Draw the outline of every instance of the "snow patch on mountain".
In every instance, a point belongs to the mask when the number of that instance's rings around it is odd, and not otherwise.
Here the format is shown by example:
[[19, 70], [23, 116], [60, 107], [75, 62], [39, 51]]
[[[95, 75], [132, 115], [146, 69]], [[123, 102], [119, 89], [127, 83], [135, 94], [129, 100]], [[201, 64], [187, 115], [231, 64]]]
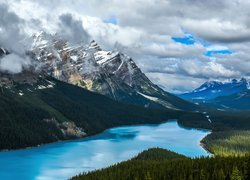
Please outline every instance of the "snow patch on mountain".
[[139, 92], [136, 92], [146, 98], [155, 102], [157, 102], [159, 99], [155, 97], [149, 96]]
[[94, 54], [95, 58], [95, 60], [96, 60], [98, 64], [103, 64], [109, 61], [113, 61], [111, 60], [119, 54], [119, 52], [103, 51], [99, 51]]
[[247, 89], [250, 90], [250, 80], [247, 84]]

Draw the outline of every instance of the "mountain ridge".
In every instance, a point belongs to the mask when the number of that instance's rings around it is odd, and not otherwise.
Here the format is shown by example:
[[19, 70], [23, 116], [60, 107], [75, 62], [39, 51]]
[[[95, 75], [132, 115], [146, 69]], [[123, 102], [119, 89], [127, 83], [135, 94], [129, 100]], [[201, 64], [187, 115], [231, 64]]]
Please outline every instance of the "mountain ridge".
[[191, 92], [178, 95], [178, 96], [187, 100], [194, 103], [198, 104], [204, 108], [211, 108], [216, 109], [222, 111], [227, 111], [234, 110], [238, 111], [245, 110], [249, 110], [250, 108], [250, 80], [249, 80], [245, 78], [240, 78], [242, 79], [233, 79], [229, 81], [224, 82], [214, 81], [209, 81], [204, 83], [199, 87], [192, 91]]
[[250, 89], [250, 80], [244, 79], [246, 78], [242, 78], [238, 80], [237, 79], [233, 79], [230, 81], [225, 82], [215, 81], [208, 81], [204, 83], [199, 87], [192, 91], [187, 93], [179, 94], [178, 96], [184, 99], [194, 102], [203, 102], [222, 96], [227, 96], [238, 93], [246, 91]]
[[70, 43], [63, 39], [58, 35], [51, 35], [41, 31], [33, 36], [34, 41], [32, 47], [32, 57], [36, 59], [41, 69], [45, 71], [50, 75], [59, 80], [82, 87], [88, 90], [102, 94], [120, 102], [154, 108], [166, 108], [186, 110], [193, 110], [197, 108], [197, 106], [173, 95], [163, 90], [159, 87], [151, 82], [135, 63], [132, 58], [118, 51], [108, 51], [102, 50], [100, 46], [95, 41], [91, 41], [90, 44], [84, 44], [71, 46]]

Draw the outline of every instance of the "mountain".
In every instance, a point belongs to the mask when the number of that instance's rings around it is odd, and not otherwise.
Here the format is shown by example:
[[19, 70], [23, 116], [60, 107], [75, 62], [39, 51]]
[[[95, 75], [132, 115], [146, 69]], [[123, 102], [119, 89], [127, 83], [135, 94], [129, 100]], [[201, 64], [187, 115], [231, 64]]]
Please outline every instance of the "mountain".
[[[13, 74], [6, 71], [0, 71], [0, 137], [2, 140], [0, 143], [0, 149], [12, 149], [39, 145], [45, 143], [68, 139], [72, 139], [92, 135], [115, 126], [128, 125], [144, 123], [156, 123], [179, 117], [186, 113], [178, 109], [184, 109], [193, 110], [196, 106], [164, 91], [157, 86], [153, 84], [137, 66], [131, 58], [120, 52], [112, 51], [103, 51], [94, 40], [89, 45], [83, 45], [74, 46], [57, 35], [51, 35], [41, 32], [32, 37], [33, 40], [32, 49], [25, 54], [31, 59], [31, 65], [20, 73]], [[4, 49], [0, 46], [0, 61], [3, 56], [7, 56], [13, 52]]]
[[38, 74], [30, 71], [25, 71], [19, 74], [14, 74], [0, 73], [0, 128], [0, 149], [13, 149], [34, 146], [45, 143], [68, 139], [72, 139], [95, 134], [107, 129], [115, 126], [148, 123], [158, 123], [173, 118], [177, 118], [183, 113], [178, 111], [168, 110], [164, 110], [148, 109], [137, 106], [123, 104], [104, 96], [64, 82], [57, 80], [54, 78], [41, 73]]
[[235, 109], [236, 110], [250, 110], [250, 90], [245, 90], [247, 91], [244, 91], [230, 95], [226, 96], [221, 96], [214, 99], [208, 101], [207, 103], [211, 105], [220, 109], [229, 110]]
[[31, 56], [38, 61], [36, 67], [57, 79], [68, 83], [82, 87], [88, 90], [102, 94], [120, 102], [154, 108], [166, 108], [188, 110], [193, 110], [197, 107], [193, 104], [179, 98], [163, 90], [151, 82], [135, 63], [132, 58], [118, 51], [105, 51], [94, 41], [87, 45], [84, 44], [75, 46], [63, 39], [58, 35], [51, 35], [41, 31], [33, 36], [34, 41]]
[[[24, 68], [22, 72], [14, 74], [6, 71], [0, 71], [0, 137], [2, 140], [0, 143], [0, 149], [13, 149], [39, 145], [45, 143], [68, 139], [72, 139], [92, 135], [100, 132], [108, 128], [116, 126], [149, 123], [157, 123], [171, 119], [176, 119], [188, 112], [179, 111], [179, 109], [194, 110], [197, 106], [164, 91], [150, 81], [130, 57], [120, 52], [114, 51], [103, 51], [94, 40], [89, 45], [81, 44], [83, 45], [74, 46], [57, 35], [52, 35], [41, 32], [32, 37], [33, 40], [32, 49], [26, 52], [31, 61], [31, 65]], [[12, 52], [5, 49], [0, 46], [0, 61], [3, 56], [9, 56]]]
[[243, 92], [248, 90], [249, 88], [250, 90], [250, 81], [247, 80], [243, 78], [239, 80], [233, 79], [233, 80], [229, 82], [209, 81], [203, 84], [198, 88], [188, 93], [186, 93], [178, 95], [180, 97], [187, 100], [194, 102], [205, 102], [212, 99], [222, 96], [226, 96]]

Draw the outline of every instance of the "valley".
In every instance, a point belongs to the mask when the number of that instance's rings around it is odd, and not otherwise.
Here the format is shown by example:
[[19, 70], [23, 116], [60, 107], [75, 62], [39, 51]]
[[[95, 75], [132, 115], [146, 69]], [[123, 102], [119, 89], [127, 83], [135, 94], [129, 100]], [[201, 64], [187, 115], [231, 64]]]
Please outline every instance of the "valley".
[[[165, 91], [151, 82], [135, 63], [132, 58], [118, 51], [104, 51], [95, 41], [91, 41], [89, 44], [73, 45], [58, 34], [52, 35], [45, 32], [39, 32], [30, 37], [32, 43], [31, 50], [26, 52], [26, 56], [32, 60], [30, 65], [21, 72], [17, 73], [12, 73], [5, 71], [1, 72], [0, 81], [1, 92], [0, 93], [1, 104], [0, 111], [2, 115], [0, 118], [0, 137], [5, 140], [0, 142], [0, 149], [17, 149], [49, 143], [62, 140], [75, 139], [99, 133], [109, 128], [124, 125], [130, 125], [150, 123], [160, 123], [169, 119], [178, 118], [190, 113], [194, 110], [199, 108], [198, 106], [175, 96]], [[0, 58], [10, 58], [14, 54], [2, 47]]]
[[250, 2], [241, 0], [200, 1], [194, 0], [132, 0], [128, 1], [110, 0], [105, 1], [95, 0], [55, 0], [51, 1], [31, 0], [0, 0], [0, 180], [83, 180], [233, 180], [250, 180], [250, 60], [249, 56], [250, 38]]
[[[0, 152], [1, 159], [5, 161], [15, 161], [22, 156], [22, 161], [25, 165], [20, 164], [11, 168], [20, 170], [13, 174], [0, 173], [0, 178], [13, 179], [19, 177], [35, 179], [39, 178], [52, 179], [65, 179], [82, 172], [91, 171], [111, 165], [131, 158], [141, 151], [153, 147], [159, 147], [171, 150], [190, 157], [207, 156], [211, 155], [228, 157], [237, 155], [243, 157], [249, 152], [249, 138], [250, 122], [248, 94], [249, 83], [246, 79], [236, 80], [227, 83], [213, 82], [208, 82], [191, 92], [177, 96], [165, 91], [150, 81], [130, 57], [120, 52], [112, 51], [103, 51], [95, 41], [91, 41], [89, 45], [72, 47], [59, 36], [53, 36], [42, 32], [34, 36], [34, 42], [32, 51], [28, 52], [27, 56], [32, 57], [34, 61], [30, 67], [20, 73], [13, 74], [6, 72], [1, 72], [0, 81], [0, 139], [0, 149], [5, 151]], [[11, 52], [2, 49], [1, 57], [9, 56]], [[106, 147], [108, 151], [92, 151], [100, 146]], [[37, 164], [32, 171], [27, 171], [31, 164]], [[127, 143], [135, 144], [132, 149], [129, 145], [121, 151]], [[82, 166], [81, 161], [89, 165], [95, 162], [92, 166]], [[110, 155], [110, 148], [118, 151], [112, 151], [116, 156]], [[159, 124], [175, 118], [176, 121]], [[68, 159], [67, 163], [61, 164], [62, 159]], [[40, 166], [38, 161], [43, 161], [44, 166]], [[106, 156], [109, 160], [100, 158]], [[61, 171], [65, 172], [63, 174], [57, 173]], [[211, 161], [208, 157], [205, 161]], [[194, 161], [201, 161], [201, 158]], [[129, 125], [132, 127], [122, 127]], [[118, 128], [106, 130], [114, 127]]]

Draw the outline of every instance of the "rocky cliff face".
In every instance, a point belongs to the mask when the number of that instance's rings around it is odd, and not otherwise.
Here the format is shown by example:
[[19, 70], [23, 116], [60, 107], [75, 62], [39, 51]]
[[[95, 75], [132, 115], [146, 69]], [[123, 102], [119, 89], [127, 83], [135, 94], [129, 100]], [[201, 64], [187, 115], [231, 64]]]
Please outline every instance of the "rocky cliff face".
[[56, 128], [58, 128], [62, 133], [65, 137], [66, 138], [79, 138], [83, 137], [87, 135], [82, 128], [76, 126], [76, 125], [73, 121], [61, 122], [63, 123], [58, 122], [55, 118], [50, 118], [52, 119], [44, 119], [43, 121], [47, 122], [45, 123], [50, 123], [56, 126]]

